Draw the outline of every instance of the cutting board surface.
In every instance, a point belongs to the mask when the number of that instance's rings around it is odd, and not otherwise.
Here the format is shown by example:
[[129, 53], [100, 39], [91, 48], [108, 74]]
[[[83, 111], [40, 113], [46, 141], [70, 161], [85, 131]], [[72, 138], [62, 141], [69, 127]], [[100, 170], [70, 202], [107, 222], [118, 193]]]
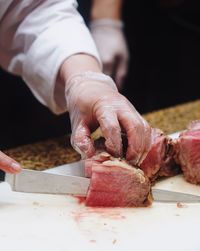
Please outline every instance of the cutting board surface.
[[[154, 203], [151, 207], [145, 208], [88, 208], [76, 198], [72, 196], [68, 196], [20, 193], [11, 191], [8, 183], [0, 183], [0, 250], [5, 251], [17, 250], [24, 251], [35, 251], [88, 250], [127, 250], [125, 251], [140, 250], [200, 250], [200, 239], [199, 235], [200, 215], [200, 204]], [[184, 184], [191, 189], [190, 191], [196, 194], [200, 194], [200, 188], [186, 183], [180, 175], [161, 182], [157, 187], [166, 188], [180, 191]], [[177, 188], [175, 184], [178, 184]]]
[[[8, 183], [0, 183], [0, 251], [88, 251], [115, 251], [164, 250], [172, 251], [179, 250], [200, 250], [200, 235], [199, 231], [200, 219], [200, 203], [187, 204], [185, 203], [153, 203], [151, 207], [143, 208], [92, 208], [86, 207], [79, 199], [72, 196], [18, 193], [11, 191]], [[164, 180], [157, 183], [156, 187], [174, 191], [187, 192], [200, 195], [200, 186], [192, 185], [184, 181], [183, 177], [180, 175], [175, 177]]]

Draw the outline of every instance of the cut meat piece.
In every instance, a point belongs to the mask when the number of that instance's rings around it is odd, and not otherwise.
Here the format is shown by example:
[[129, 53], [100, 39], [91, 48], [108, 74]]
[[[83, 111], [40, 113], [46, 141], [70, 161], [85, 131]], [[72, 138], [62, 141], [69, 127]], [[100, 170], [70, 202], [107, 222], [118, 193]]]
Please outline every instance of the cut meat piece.
[[[144, 172], [147, 177], [151, 180], [151, 182], [155, 181], [157, 177], [168, 177], [173, 176], [179, 173], [180, 172], [180, 168], [178, 164], [176, 162], [174, 158], [175, 154], [174, 148], [174, 144], [172, 140], [164, 134], [161, 130], [156, 128], [152, 128], [152, 143], [149, 151], [146, 157], [139, 166]], [[93, 133], [93, 137], [95, 141], [95, 145], [96, 149], [100, 149], [101, 151], [105, 151], [106, 149], [104, 143], [105, 140], [102, 138], [102, 134], [100, 129], [99, 128]], [[126, 135], [122, 134], [123, 145], [124, 157], [125, 157], [128, 144]]]
[[142, 170], [133, 167], [127, 164], [124, 160], [118, 159], [113, 157], [107, 153], [101, 153], [97, 155], [90, 159], [86, 160], [86, 174], [91, 177], [90, 187], [86, 199], [86, 205], [89, 206], [112, 207], [133, 207], [146, 206], [150, 204], [150, 183], [148, 178], [144, 174]]
[[152, 128], [152, 142], [151, 147], [146, 157], [142, 163], [141, 163], [140, 167], [149, 178], [152, 182], [153, 181], [159, 176], [165, 176], [167, 177], [176, 175], [180, 170], [179, 166], [175, 163], [174, 157], [175, 153], [172, 140], [168, 137], [160, 130], [156, 128]]
[[111, 159], [111, 155], [106, 152], [102, 152], [98, 154], [98, 153], [91, 158], [86, 159], [85, 162], [85, 176], [89, 178], [92, 176], [92, 170], [94, 166], [102, 163], [107, 160], [110, 160]]
[[200, 184], [200, 120], [198, 121], [194, 121], [190, 123], [187, 130], [181, 133], [175, 144], [176, 155], [176, 159], [177, 161], [181, 166], [185, 179], [191, 183], [196, 184]]
[[155, 179], [158, 175], [158, 173], [160, 170], [162, 163], [162, 161], [165, 157], [166, 148], [167, 140], [165, 136], [163, 134], [161, 130], [157, 129], [152, 129], [152, 142], [151, 147], [146, 157], [142, 163], [141, 163], [140, 167], [144, 172], [151, 180]]

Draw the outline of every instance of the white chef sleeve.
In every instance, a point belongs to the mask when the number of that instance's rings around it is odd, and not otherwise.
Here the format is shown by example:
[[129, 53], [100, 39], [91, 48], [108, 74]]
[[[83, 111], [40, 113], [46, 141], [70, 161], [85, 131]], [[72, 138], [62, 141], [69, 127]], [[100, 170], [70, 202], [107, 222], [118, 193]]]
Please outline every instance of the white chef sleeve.
[[64, 60], [73, 55], [79, 53], [89, 54], [94, 57], [101, 63], [94, 43], [86, 26], [82, 18], [76, 9], [77, 5], [76, 1], [72, 0], [22, 0], [20, 1], [13, 1], [0, 20], [0, 62], [1, 66], [10, 72], [21, 76], [27, 84], [37, 99], [43, 104], [49, 107], [55, 113], [59, 114], [67, 110], [64, 92], [64, 87], [57, 79], [58, 72]]

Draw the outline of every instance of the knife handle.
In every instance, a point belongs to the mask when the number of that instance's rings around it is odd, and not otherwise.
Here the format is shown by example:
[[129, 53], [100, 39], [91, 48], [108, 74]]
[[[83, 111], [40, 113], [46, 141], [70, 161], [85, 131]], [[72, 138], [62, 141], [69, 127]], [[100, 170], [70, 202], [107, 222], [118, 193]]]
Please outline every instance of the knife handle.
[[5, 172], [2, 170], [0, 170], [0, 182], [6, 181], [5, 180]]

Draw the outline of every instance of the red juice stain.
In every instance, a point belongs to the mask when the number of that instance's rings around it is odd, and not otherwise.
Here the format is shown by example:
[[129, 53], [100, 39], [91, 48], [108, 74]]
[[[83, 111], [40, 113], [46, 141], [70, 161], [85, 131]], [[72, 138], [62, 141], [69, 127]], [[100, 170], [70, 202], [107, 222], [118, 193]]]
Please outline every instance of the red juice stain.
[[[84, 207], [86, 208], [82, 208], [78, 211], [74, 211], [72, 212], [72, 216], [76, 222], [78, 224], [79, 224], [85, 220], [86, 218], [86, 220], [90, 219], [91, 216], [95, 215], [102, 218], [106, 219], [119, 220], [123, 220], [127, 218], [122, 214], [121, 210], [117, 209], [105, 208], [100, 208], [94, 207], [96, 208], [90, 207]], [[104, 223], [104, 225], [107, 225], [107, 223]]]
[[[91, 207], [83, 206], [85, 207], [81, 208], [77, 211], [76, 210], [71, 212], [72, 216], [78, 225], [86, 219], [88, 219], [93, 215], [97, 215], [95, 216], [101, 217], [105, 219], [120, 220], [126, 219], [126, 218], [122, 213], [121, 208], [115, 208], [97, 207]], [[77, 199], [79, 205], [80, 204], [85, 204], [86, 198], [82, 196], [72, 196]], [[103, 224], [106, 225], [106, 223]]]
[[80, 196], [72, 196], [75, 197], [77, 199], [79, 204], [83, 204], [84, 203], [85, 205], [86, 197]]
[[126, 217], [125, 216], [121, 214], [121, 208], [119, 211], [119, 208], [107, 208], [101, 207], [103, 208], [97, 207], [89, 207], [88, 210], [89, 213], [91, 213], [99, 215], [106, 218], [118, 220], [122, 219], [126, 219]]
[[72, 212], [72, 215], [77, 224], [81, 223], [86, 216], [87, 218], [87, 215], [85, 213], [81, 212]]

